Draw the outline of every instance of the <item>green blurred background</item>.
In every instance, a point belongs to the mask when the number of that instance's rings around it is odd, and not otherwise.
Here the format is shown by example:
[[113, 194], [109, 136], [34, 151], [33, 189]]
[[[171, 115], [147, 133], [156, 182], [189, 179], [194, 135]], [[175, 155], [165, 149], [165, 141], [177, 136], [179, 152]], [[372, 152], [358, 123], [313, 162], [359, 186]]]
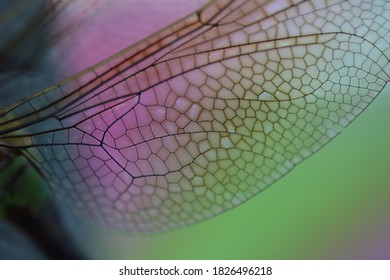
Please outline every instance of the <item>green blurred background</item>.
[[390, 123], [390, 86], [388, 85], [369, 107], [348, 127], [340, 135], [321, 150], [300, 164], [287, 175], [268, 189], [240, 206], [208, 221], [169, 233], [146, 236], [131, 236], [120, 234], [99, 233], [96, 229], [86, 246], [93, 257], [98, 258], [163, 259], [390, 259], [390, 171]]

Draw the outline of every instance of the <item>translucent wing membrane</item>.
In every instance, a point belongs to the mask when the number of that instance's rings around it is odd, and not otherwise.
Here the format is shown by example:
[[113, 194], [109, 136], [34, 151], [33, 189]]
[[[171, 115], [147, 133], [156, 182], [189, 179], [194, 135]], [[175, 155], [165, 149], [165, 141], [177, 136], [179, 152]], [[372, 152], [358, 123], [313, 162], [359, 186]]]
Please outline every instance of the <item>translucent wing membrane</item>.
[[21, 149], [49, 181], [55, 191], [79, 211], [105, 226], [132, 231], [163, 231], [198, 222], [223, 212], [245, 201], [266, 188], [333, 138], [363, 110], [384, 87], [390, 76], [390, 1], [328, 0], [313, 1], [285, 0], [267, 1], [215, 0], [196, 12], [103, 62], [26, 100], [3, 109], [0, 113], [0, 144], [6, 147]]

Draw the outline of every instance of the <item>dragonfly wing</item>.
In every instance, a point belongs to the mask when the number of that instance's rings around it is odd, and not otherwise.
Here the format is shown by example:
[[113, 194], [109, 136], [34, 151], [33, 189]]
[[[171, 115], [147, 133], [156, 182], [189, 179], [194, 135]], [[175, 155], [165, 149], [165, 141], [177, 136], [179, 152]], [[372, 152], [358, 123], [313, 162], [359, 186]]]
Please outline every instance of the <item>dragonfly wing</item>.
[[115, 228], [133, 231], [160, 231], [180, 227], [207, 219], [240, 204], [266, 188], [331, 140], [363, 110], [383, 88], [389, 79], [390, 38], [389, 33], [390, 2], [376, 1], [221, 1], [212, 2], [204, 8], [95, 67], [25, 102], [3, 110], [1, 140], [5, 145], [24, 147], [25, 153], [48, 179], [55, 190], [75, 207], [99, 223]]

